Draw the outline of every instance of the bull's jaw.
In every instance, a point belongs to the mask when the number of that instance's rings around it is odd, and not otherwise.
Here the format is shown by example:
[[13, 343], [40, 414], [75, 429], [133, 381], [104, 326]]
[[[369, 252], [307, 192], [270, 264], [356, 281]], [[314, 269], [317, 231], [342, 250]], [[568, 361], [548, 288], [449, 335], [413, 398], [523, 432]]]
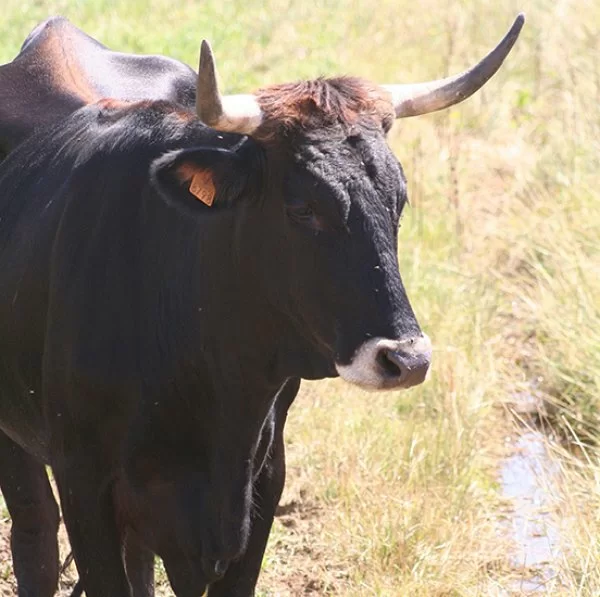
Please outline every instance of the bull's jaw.
[[355, 353], [348, 364], [336, 364], [337, 373], [345, 380], [364, 389], [371, 390], [381, 390], [404, 389], [420, 384], [425, 380], [430, 366], [432, 354], [432, 347], [428, 335], [423, 334], [419, 336], [397, 340], [393, 340], [385, 338], [373, 338], [362, 344]]

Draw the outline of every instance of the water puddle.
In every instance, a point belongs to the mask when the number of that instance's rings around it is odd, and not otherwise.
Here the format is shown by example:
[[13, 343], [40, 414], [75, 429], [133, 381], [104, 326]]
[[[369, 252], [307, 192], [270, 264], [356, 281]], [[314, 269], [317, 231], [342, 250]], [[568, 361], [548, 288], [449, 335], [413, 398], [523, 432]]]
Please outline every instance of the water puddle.
[[553, 523], [550, 510], [556, 502], [556, 489], [553, 479], [557, 479], [558, 471], [547, 453], [546, 440], [541, 432], [533, 430], [525, 430], [513, 444], [513, 454], [504, 460], [500, 470], [500, 478], [503, 496], [511, 502], [507, 524], [509, 536], [516, 548], [511, 558], [511, 563], [520, 575], [509, 589], [513, 592], [523, 595], [545, 593], [550, 590], [549, 585], [556, 574], [553, 563], [560, 559], [560, 531]]

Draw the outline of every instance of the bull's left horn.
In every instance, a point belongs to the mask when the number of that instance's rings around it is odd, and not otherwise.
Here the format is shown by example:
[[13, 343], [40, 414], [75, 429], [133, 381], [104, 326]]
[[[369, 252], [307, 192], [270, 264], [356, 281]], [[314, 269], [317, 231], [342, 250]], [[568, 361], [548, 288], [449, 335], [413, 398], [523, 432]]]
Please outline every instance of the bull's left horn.
[[198, 117], [207, 125], [218, 130], [243, 134], [250, 134], [255, 131], [262, 121], [262, 113], [254, 95], [239, 95], [221, 96], [219, 92], [216, 67], [214, 57], [209, 43], [204, 39], [201, 48], [198, 78], [196, 94], [196, 109]]
[[524, 16], [521, 12], [516, 18], [510, 30], [496, 47], [475, 66], [455, 76], [435, 81], [422, 83], [401, 85], [383, 85], [382, 87], [391, 94], [397, 118], [420, 115], [440, 110], [461, 102], [477, 91], [495, 74], [514, 45], [524, 24]]

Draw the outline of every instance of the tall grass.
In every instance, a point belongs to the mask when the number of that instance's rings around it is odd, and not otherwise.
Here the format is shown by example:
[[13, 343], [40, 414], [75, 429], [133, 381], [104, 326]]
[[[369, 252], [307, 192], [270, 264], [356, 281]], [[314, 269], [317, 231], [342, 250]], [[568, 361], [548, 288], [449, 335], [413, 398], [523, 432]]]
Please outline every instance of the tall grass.
[[[518, 392], [538, 392], [548, 400], [554, 422], [563, 426], [560, 436], [592, 443], [599, 440], [600, 314], [600, 223], [598, 193], [600, 157], [600, 6], [592, 0], [479, 1], [333, 0], [316, 4], [289, 0], [180, 2], [127, 0], [5, 0], [0, 30], [0, 60], [10, 60], [29, 31], [40, 19], [59, 12], [115, 50], [168, 54], [195, 66], [201, 37], [213, 42], [225, 90], [243, 93], [270, 83], [329, 74], [357, 74], [385, 83], [428, 79], [458, 71], [480, 58], [503, 34], [518, 10], [528, 13], [524, 33], [499, 74], [473, 99], [446, 112], [396, 123], [389, 140], [407, 171], [412, 206], [402, 222], [399, 251], [402, 274], [418, 318], [435, 345], [433, 372], [427, 384], [405, 393], [365, 394], [337, 382], [307, 383], [291, 414], [288, 431], [289, 481], [264, 564], [261, 595], [505, 595], [515, 590], [509, 539], [503, 531], [506, 512], [497, 484], [497, 464], [513, 425], [502, 407]], [[556, 511], [565, 545], [553, 594], [594, 595], [600, 594], [600, 469], [595, 451], [583, 444], [583, 461], [556, 445], [554, 452], [562, 470]]]

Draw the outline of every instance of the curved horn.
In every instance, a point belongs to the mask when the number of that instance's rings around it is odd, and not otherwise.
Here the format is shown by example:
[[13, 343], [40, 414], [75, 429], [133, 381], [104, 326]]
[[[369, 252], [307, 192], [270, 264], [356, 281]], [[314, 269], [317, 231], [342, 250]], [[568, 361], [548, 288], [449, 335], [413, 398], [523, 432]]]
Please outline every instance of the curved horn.
[[516, 18], [510, 30], [496, 47], [475, 66], [455, 76], [431, 82], [401, 85], [383, 85], [382, 87], [392, 95], [396, 118], [400, 118], [425, 114], [446, 108], [463, 101], [477, 91], [495, 74], [514, 45], [524, 24], [524, 16], [521, 12]]
[[209, 43], [203, 39], [201, 49], [196, 96], [196, 109], [198, 117], [206, 124], [218, 130], [246, 134], [251, 134], [260, 124], [262, 120], [262, 113], [254, 95], [241, 95], [221, 96], [218, 88], [217, 75], [214, 57]]

